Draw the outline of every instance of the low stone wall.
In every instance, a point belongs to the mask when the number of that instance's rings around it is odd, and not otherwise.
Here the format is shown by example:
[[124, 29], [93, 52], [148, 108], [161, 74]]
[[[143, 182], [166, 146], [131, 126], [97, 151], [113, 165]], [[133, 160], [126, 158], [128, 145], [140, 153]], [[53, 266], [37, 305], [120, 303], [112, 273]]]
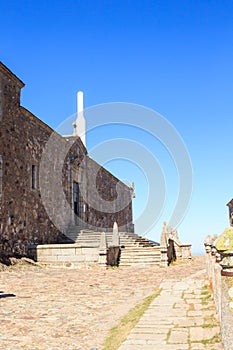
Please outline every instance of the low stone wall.
[[[232, 249], [228, 250], [231, 239], [233, 244], [233, 228], [230, 228], [231, 232], [231, 238], [223, 233], [220, 237], [214, 236], [207, 236], [205, 241], [206, 259], [206, 266], [210, 287], [212, 289], [216, 308], [216, 315], [220, 321], [222, 341], [225, 350], [233, 350], [233, 334], [232, 330], [233, 328], [233, 276], [232, 253], [233, 253]], [[226, 239], [225, 244], [223, 244], [224, 248], [221, 248], [222, 239]]]
[[215, 248], [210, 246], [211, 245], [207, 245], [206, 248], [206, 267], [207, 273], [209, 280], [209, 285], [211, 290], [212, 290], [215, 303], [216, 311], [216, 315], [220, 322], [221, 320], [221, 307], [222, 287], [221, 272], [222, 268], [220, 264], [219, 265], [220, 260], [218, 260], [216, 256], [216, 252], [217, 252]]
[[54, 266], [77, 267], [81, 265], [91, 265], [99, 263], [99, 246], [89, 245], [85, 245], [81, 246], [78, 244], [52, 244], [50, 245], [37, 245], [36, 249], [33, 247], [29, 247], [29, 251], [31, 251], [31, 256], [34, 255], [34, 259], [38, 262], [42, 264], [51, 264]]
[[176, 258], [179, 260], [187, 260], [192, 258], [191, 247], [193, 245], [189, 244], [178, 244], [175, 242], [174, 241], [174, 246], [176, 254]]
[[[28, 245], [28, 257], [44, 265], [60, 266], [74, 268], [85, 265], [98, 265], [103, 267], [112, 266], [119, 266], [119, 259], [121, 250], [120, 246], [111, 246], [107, 247], [105, 234], [102, 232], [102, 242], [95, 244], [92, 243], [88, 244], [84, 243], [84, 244], [77, 243], [67, 244], [34, 245]], [[159, 253], [158, 266], [163, 267], [168, 266], [167, 247], [154, 247], [155, 257], [157, 253]], [[135, 255], [132, 262], [137, 259], [137, 255]], [[145, 254], [145, 259], [148, 257]]]

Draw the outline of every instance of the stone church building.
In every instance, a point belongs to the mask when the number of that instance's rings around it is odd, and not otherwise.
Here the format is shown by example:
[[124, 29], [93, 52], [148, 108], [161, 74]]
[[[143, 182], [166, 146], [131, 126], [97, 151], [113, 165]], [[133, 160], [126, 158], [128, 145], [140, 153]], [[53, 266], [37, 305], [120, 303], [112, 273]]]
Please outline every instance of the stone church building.
[[[78, 94], [79, 106], [78, 121], [74, 125], [74, 135], [64, 137], [60, 135], [29, 111], [20, 105], [20, 93], [25, 84], [0, 61], [0, 255], [2, 261], [10, 256], [21, 256], [27, 254], [27, 247], [31, 244], [48, 244], [65, 242], [68, 228], [72, 225], [92, 227], [96, 230], [111, 230], [115, 221], [124, 232], [134, 232], [132, 221], [132, 205], [133, 189], [123, 183], [89, 157], [85, 145], [85, 120], [83, 115], [82, 94]], [[78, 134], [78, 124], [82, 134]]]

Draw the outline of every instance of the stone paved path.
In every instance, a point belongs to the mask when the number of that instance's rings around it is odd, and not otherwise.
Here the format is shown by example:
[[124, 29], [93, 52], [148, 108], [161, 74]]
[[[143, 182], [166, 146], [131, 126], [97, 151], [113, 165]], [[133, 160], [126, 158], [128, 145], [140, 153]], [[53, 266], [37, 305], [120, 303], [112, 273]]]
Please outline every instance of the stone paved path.
[[[116, 269], [102, 270], [98, 268], [82, 268], [74, 270], [70, 269], [41, 268], [29, 266], [18, 266], [9, 268], [5, 271], [0, 271], [0, 350], [17, 350], [21, 349], [32, 350], [89, 350], [93, 348], [103, 349], [103, 344], [110, 328], [117, 324], [122, 317], [134, 306], [156, 290], [162, 282], [166, 286], [166, 281], [177, 277], [181, 280], [205, 267], [205, 256], [197, 257], [185, 264], [165, 268], [141, 269]], [[157, 350], [157, 346], [152, 349]]]
[[205, 349], [211, 350], [224, 349], [219, 342], [219, 325], [214, 316], [215, 311], [212, 297], [209, 297], [208, 293], [206, 274], [206, 270], [202, 270], [185, 279], [176, 278], [163, 281], [160, 286], [162, 290], [159, 296], [153, 301], [136, 326], [131, 332], [127, 339], [118, 350], [200, 350]]

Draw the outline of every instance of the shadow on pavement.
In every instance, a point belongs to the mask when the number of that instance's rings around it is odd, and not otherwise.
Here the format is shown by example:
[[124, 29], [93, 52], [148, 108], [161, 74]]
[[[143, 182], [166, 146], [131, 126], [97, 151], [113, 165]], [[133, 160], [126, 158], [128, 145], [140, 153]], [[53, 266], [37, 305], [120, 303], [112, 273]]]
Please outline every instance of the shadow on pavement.
[[16, 297], [16, 295], [14, 294], [3, 294], [3, 291], [0, 291], [1, 295], [0, 293], [0, 299], [11, 297]]

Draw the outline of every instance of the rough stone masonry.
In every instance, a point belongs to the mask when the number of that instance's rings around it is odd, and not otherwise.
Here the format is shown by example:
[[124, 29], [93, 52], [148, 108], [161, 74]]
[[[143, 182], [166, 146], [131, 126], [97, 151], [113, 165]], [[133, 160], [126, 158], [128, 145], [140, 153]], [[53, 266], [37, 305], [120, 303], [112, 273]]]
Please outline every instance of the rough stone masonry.
[[[78, 218], [82, 223], [107, 230], [113, 227], [113, 222], [117, 222], [119, 227], [127, 231], [133, 231], [132, 216], [132, 189], [120, 181], [88, 156], [86, 149], [79, 136], [61, 137], [51, 128], [26, 109], [20, 105], [20, 93], [25, 84], [4, 65], [0, 61], [0, 254], [2, 261], [13, 255], [23, 256], [27, 254], [27, 248], [29, 244], [45, 244], [62, 242], [68, 226], [75, 223]], [[46, 183], [60, 166], [62, 170], [62, 195], [56, 196], [60, 183], [47, 183], [45, 196], [47, 200], [47, 206], [45, 211], [44, 197], [42, 201], [40, 182], [42, 180]], [[41, 157], [48, 141], [53, 137], [53, 147], [47, 155], [47, 166], [44, 172], [40, 172]], [[109, 203], [113, 210], [107, 212], [98, 207], [99, 196]], [[122, 205], [114, 210], [115, 201], [118, 187], [121, 187], [121, 197]], [[59, 151], [64, 145], [68, 150], [66, 157], [61, 161], [59, 157]], [[56, 219], [56, 226], [48, 213], [49, 209]], [[61, 210], [66, 207], [68, 202], [71, 210]], [[80, 187], [84, 188], [85, 196], [80, 192]], [[92, 173], [96, 174], [95, 182], [93, 180]]]

